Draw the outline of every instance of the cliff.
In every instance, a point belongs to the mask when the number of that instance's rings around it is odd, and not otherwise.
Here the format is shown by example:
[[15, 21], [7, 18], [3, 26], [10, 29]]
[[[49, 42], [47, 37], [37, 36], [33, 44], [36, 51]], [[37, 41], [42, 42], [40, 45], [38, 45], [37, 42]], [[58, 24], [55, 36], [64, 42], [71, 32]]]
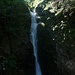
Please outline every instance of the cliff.
[[[75, 17], [74, 15], [75, 11], [75, 7], [74, 5], [75, 1], [70, 1], [66, 0], [68, 1], [57, 0], [53, 1], [51, 0], [47, 0], [45, 1], [44, 1], [38, 5], [36, 9], [37, 15], [38, 16], [40, 16], [40, 19], [37, 19], [38, 23], [38, 45], [39, 51], [38, 51], [40, 64], [42, 69], [43, 75], [51, 75], [49, 74], [56, 75], [74, 75], [75, 73], [75, 63], [74, 65], [75, 61], [74, 62], [75, 55], [74, 57], [75, 53], [74, 51], [75, 49], [75, 45], [74, 40], [75, 36], [74, 32], [75, 34], [75, 21], [74, 23]], [[40, 21], [40, 25], [39, 23]]]
[[24, 1], [17, 0], [13, 1], [14, 0], [10, 1], [10, 0], [5, 1], [1, 0], [0, 5], [1, 3], [0, 12], [0, 75], [31, 75], [29, 74], [33, 75], [34, 73], [34, 64], [35, 66], [34, 62], [33, 49], [32, 45], [30, 41], [30, 31], [31, 19], [29, 11], [27, 6]]

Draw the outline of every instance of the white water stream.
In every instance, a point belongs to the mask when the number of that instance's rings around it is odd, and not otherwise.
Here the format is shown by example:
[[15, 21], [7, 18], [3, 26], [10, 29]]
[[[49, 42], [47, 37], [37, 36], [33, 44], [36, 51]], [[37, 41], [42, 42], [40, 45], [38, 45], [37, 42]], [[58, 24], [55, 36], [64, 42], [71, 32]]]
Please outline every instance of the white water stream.
[[36, 74], [34, 75], [42, 75], [41, 72], [41, 71], [38, 60], [37, 51], [37, 25], [36, 16], [35, 12], [30, 12], [31, 16], [31, 34], [30, 39], [31, 37], [31, 42], [33, 45], [34, 50], [35, 62], [35, 72]]

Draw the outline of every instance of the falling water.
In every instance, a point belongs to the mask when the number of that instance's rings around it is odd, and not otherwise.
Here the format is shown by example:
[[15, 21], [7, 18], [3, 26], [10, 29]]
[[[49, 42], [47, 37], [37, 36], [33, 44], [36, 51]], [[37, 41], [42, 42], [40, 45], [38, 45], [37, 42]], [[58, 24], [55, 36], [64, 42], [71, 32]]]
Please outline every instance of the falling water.
[[31, 42], [33, 45], [34, 50], [35, 62], [35, 72], [36, 74], [34, 75], [42, 75], [41, 72], [40, 66], [39, 65], [37, 55], [37, 25], [36, 16], [35, 12], [30, 12], [31, 16]]

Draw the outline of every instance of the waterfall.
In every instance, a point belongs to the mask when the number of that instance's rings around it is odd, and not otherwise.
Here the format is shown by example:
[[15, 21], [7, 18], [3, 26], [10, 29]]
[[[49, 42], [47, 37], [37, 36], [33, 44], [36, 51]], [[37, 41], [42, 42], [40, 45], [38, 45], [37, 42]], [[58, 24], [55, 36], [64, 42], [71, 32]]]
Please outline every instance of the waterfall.
[[31, 37], [31, 42], [33, 45], [34, 52], [35, 60], [35, 72], [36, 74], [34, 75], [42, 75], [41, 72], [40, 66], [38, 61], [37, 52], [37, 25], [36, 16], [35, 12], [30, 12], [31, 16], [31, 34], [30, 39]]

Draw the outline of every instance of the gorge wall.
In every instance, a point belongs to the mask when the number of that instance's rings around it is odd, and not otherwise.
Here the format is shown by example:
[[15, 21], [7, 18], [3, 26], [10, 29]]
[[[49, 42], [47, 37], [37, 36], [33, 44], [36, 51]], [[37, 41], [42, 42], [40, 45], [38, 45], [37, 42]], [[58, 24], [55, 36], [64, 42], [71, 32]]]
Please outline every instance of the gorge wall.
[[28, 8], [23, 0], [22, 1], [20, 0], [9, 0], [5, 1], [1, 0], [0, 5], [1, 5], [0, 10], [0, 75], [34, 75], [34, 64], [35, 66], [34, 62], [33, 49], [32, 45], [30, 41], [30, 33], [31, 19], [30, 14]]
[[[61, 0], [56, 0], [51, 2], [50, 0], [46, 0], [48, 1], [44, 1], [38, 5], [36, 9], [37, 15], [38, 15], [42, 18], [36, 20], [39, 22], [37, 23], [42, 22], [41, 24], [38, 24], [38, 44], [39, 52], [38, 50], [40, 65], [41, 65], [43, 74], [46, 75], [48, 72], [48, 75], [52, 74], [53, 75], [74, 75], [75, 73], [75, 67], [74, 69], [75, 63], [74, 65], [75, 61], [75, 55], [74, 57], [75, 53], [75, 45], [74, 40], [75, 36], [74, 32], [75, 34], [75, 28], [74, 24], [75, 26], [74, 18], [75, 20], [74, 12], [75, 14], [75, 10], [74, 6], [75, 7], [73, 3], [75, 2], [73, 1], [69, 1], [71, 2], [65, 1], [63, 2], [62, 0], [60, 1]], [[65, 6], [62, 5], [64, 4]]]

